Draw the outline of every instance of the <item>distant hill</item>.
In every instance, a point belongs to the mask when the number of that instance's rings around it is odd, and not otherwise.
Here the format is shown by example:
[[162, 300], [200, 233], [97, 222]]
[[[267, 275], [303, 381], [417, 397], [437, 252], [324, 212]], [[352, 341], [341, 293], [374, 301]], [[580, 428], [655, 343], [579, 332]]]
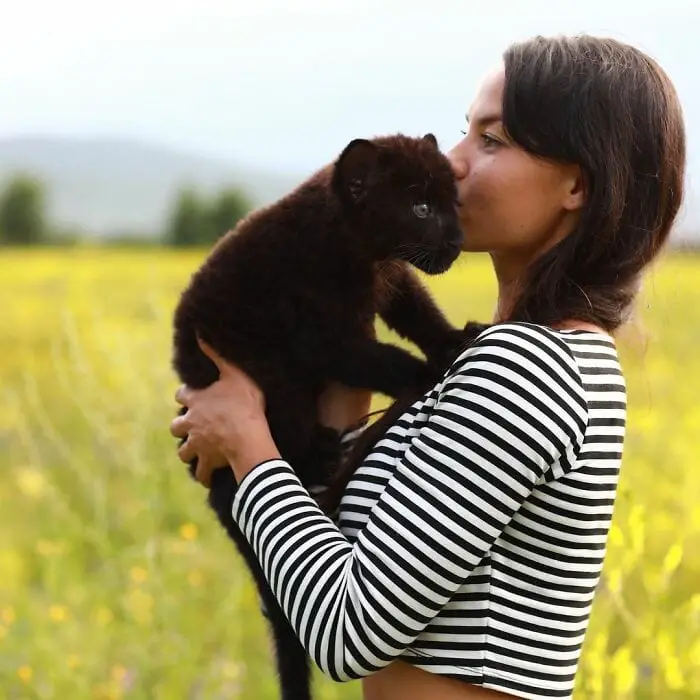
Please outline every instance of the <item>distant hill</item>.
[[293, 187], [304, 177], [266, 172], [253, 167], [231, 163], [132, 140], [109, 138], [37, 137], [0, 138], [0, 184], [20, 171], [36, 175], [46, 184], [50, 219], [62, 226], [78, 228], [85, 233], [100, 236], [121, 233], [148, 235], [159, 232], [173, 198], [182, 185], [190, 184], [204, 192], [214, 192], [225, 186], [238, 186], [247, 192], [257, 206], [270, 202]]

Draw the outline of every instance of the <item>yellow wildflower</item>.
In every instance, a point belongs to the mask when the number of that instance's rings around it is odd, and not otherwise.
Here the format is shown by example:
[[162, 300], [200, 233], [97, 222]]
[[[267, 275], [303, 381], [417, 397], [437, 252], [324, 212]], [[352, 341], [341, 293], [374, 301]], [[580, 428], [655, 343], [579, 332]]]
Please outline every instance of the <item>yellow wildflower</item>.
[[97, 610], [96, 614], [96, 618], [98, 622], [102, 625], [106, 625], [110, 623], [114, 618], [114, 614], [108, 607], [102, 606]]
[[119, 682], [123, 682], [127, 675], [128, 671], [124, 666], [120, 665], [114, 665], [111, 670], [111, 675], [114, 680]]
[[46, 484], [44, 477], [38, 470], [30, 467], [18, 469], [16, 478], [18, 488], [23, 494], [33, 498], [38, 498], [44, 492]]
[[617, 697], [621, 697], [626, 695], [631, 692], [635, 685], [637, 677], [637, 669], [633, 662], [630, 647], [624, 646], [617, 650], [612, 659], [611, 667], [614, 677], [615, 688]]
[[130, 574], [131, 578], [134, 583], [142, 583], [146, 581], [148, 577], [148, 573], [145, 568], [139, 566], [131, 567]]
[[35, 547], [37, 552], [40, 556], [48, 557], [58, 555], [65, 551], [65, 543], [61, 542], [39, 539], [37, 542]]
[[14, 608], [11, 606], [4, 606], [0, 611], [0, 618], [5, 624], [9, 626], [16, 620], [16, 616]]
[[55, 604], [50, 606], [49, 611], [49, 615], [52, 621], [57, 622], [62, 622], [66, 620], [68, 615], [68, 611], [66, 607], [62, 605], [57, 605]]
[[198, 534], [198, 530], [197, 526], [193, 523], [185, 523], [180, 528], [180, 534], [182, 538], [188, 541], [193, 541], [197, 538]]
[[188, 576], [188, 582], [194, 587], [198, 587], [202, 585], [203, 581], [203, 577], [200, 571], [196, 570], [190, 572]]

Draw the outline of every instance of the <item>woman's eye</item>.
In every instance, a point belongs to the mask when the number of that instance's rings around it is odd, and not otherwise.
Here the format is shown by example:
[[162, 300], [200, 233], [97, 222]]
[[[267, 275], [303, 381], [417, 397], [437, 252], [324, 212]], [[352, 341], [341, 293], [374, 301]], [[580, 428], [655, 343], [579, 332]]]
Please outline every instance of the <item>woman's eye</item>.
[[481, 138], [485, 146], [489, 147], [499, 145], [500, 143], [499, 141], [491, 136], [487, 133], [483, 133], [485, 134], [481, 134]]
[[426, 218], [430, 213], [430, 208], [429, 204], [423, 202], [413, 205], [413, 211], [415, 215], [419, 218]]

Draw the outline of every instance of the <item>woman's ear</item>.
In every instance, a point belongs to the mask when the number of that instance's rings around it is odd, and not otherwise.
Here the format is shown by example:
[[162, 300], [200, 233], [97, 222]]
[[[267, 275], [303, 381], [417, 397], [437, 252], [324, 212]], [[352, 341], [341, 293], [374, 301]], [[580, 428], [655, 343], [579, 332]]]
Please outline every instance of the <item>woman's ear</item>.
[[588, 194], [588, 188], [585, 175], [580, 165], [566, 165], [566, 168], [564, 200], [563, 205], [566, 210], [573, 211], [583, 208]]

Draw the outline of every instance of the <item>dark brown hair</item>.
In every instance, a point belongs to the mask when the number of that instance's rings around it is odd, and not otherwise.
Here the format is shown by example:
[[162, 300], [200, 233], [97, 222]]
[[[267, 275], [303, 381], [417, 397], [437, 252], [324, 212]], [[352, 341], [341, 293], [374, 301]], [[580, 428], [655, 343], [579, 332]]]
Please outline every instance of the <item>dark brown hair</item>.
[[685, 132], [680, 102], [668, 76], [654, 60], [636, 48], [613, 39], [585, 36], [537, 38], [511, 45], [504, 54], [505, 72], [503, 124], [511, 139], [531, 154], [556, 161], [580, 165], [586, 185], [586, 202], [576, 229], [532, 264], [521, 281], [522, 292], [507, 319], [548, 324], [572, 318], [597, 324], [611, 333], [626, 321], [640, 284], [640, 274], [661, 250], [667, 240], [683, 198], [686, 155]]
[[[520, 280], [520, 296], [505, 320], [533, 322], [548, 326], [571, 318], [592, 323], [612, 333], [627, 320], [640, 285], [641, 273], [663, 248], [682, 203], [686, 160], [685, 132], [681, 107], [674, 87], [658, 63], [637, 49], [613, 39], [585, 36], [537, 38], [511, 45], [504, 54], [505, 80], [502, 115], [505, 130], [515, 143], [537, 157], [581, 166], [587, 196], [577, 228], [532, 264]], [[367, 428], [355, 442], [323, 500], [329, 511], [337, 508], [348, 481], [386, 429], [401, 416], [409, 401], [396, 401], [382, 417]]]

